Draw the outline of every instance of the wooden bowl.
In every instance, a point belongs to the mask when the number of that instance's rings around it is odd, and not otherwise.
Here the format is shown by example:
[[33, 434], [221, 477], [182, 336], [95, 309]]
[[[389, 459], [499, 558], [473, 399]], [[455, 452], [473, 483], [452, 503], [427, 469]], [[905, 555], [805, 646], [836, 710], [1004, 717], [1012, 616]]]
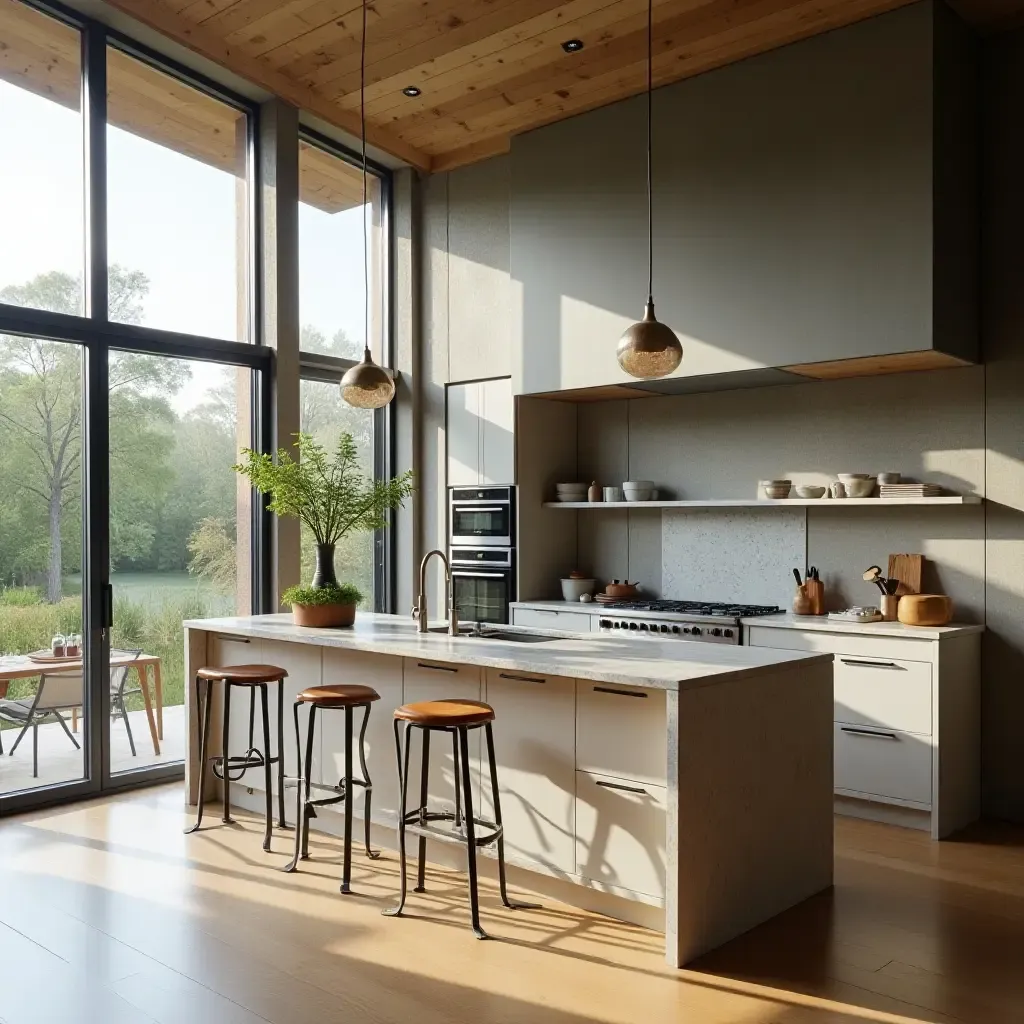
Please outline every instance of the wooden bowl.
[[905, 595], [900, 598], [897, 614], [900, 622], [910, 626], [940, 626], [948, 624], [952, 618], [952, 602], [946, 595], [922, 594], [920, 595]]

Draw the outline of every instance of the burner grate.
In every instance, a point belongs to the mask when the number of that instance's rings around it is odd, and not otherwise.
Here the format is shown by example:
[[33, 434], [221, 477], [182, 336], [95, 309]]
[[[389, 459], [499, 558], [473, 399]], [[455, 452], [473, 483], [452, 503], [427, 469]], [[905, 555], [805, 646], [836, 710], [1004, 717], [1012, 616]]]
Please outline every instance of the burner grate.
[[640, 600], [638, 601], [618, 601], [603, 603], [605, 609], [628, 611], [643, 611], [676, 614], [688, 616], [749, 617], [777, 614], [781, 609], [777, 606], [667, 600]]

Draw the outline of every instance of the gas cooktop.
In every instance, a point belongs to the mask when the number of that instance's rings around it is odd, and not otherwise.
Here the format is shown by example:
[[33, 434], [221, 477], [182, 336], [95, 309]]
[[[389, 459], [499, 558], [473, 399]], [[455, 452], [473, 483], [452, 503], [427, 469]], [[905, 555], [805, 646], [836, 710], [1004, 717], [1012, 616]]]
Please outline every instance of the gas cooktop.
[[607, 610], [622, 611], [637, 611], [676, 614], [687, 617], [698, 616], [712, 616], [726, 618], [754, 617], [775, 614], [781, 610], [778, 606], [662, 600], [648, 600], [628, 601], [624, 600], [603, 603], [602, 607]]

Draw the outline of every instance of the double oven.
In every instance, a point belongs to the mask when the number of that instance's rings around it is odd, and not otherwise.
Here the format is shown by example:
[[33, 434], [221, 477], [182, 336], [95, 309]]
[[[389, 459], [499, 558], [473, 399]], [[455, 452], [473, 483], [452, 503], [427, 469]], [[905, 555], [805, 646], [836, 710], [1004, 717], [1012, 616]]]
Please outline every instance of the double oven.
[[454, 596], [460, 623], [508, 623], [510, 618], [510, 603], [514, 598], [515, 566], [515, 488], [511, 486], [449, 487], [449, 552]]

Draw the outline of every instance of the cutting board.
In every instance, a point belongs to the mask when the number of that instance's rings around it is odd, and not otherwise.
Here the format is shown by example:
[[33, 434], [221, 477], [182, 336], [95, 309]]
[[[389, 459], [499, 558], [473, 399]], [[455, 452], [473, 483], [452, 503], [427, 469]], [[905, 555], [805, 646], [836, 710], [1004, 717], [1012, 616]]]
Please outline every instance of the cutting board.
[[900, 597], [907, 594], [920, 594], [922, 587], [922, 576], [924, 556], [917, 554], [889, 554], [887, 577], [901, 580], [897, 593]]

